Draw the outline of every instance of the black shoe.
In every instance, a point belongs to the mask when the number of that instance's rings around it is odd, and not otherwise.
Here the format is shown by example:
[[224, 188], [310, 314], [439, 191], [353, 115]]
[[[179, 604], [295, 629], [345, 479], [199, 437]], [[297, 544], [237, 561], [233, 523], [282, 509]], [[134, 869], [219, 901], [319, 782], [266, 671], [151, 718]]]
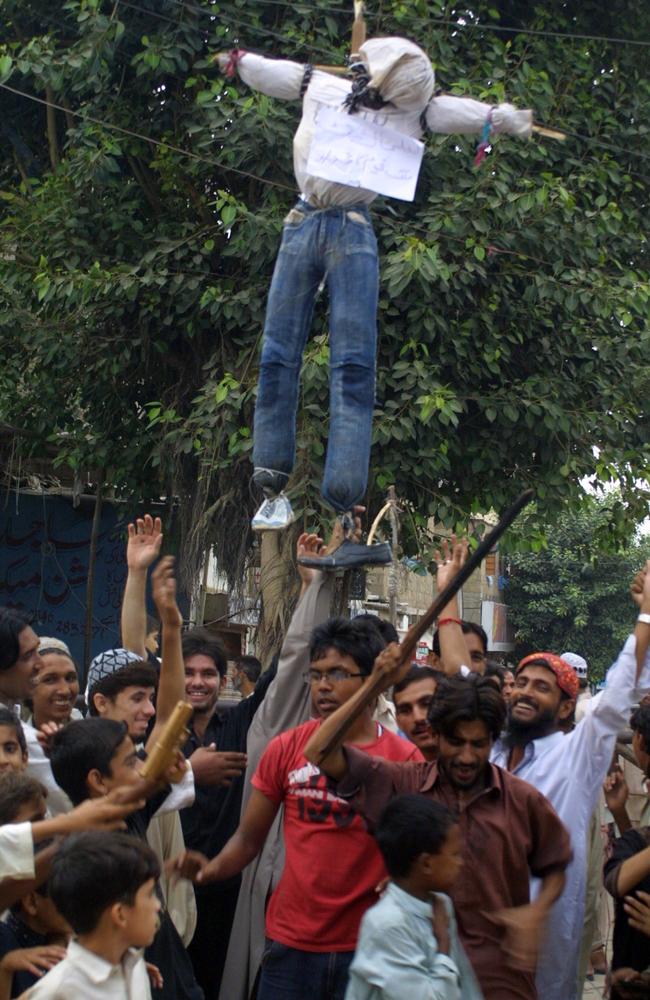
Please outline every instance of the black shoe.
[[392, 561], [392, 552], [389, 544], [384, 542], [368, 546], [345, 539], [339, 547], [330, 555], [321, 557], [307, 556], [298, 556], [298, 562], [302, 565], [312, 568], [326, 570], [346, 569], [374, 565], [386, 565]]
[[287, 483], [289, 478], [288, 474], [272, 469], [258, 467], [254, 469], [252, 480], [257, 487], [262, 490], [267, 498], [271, 499], [282, 492]]

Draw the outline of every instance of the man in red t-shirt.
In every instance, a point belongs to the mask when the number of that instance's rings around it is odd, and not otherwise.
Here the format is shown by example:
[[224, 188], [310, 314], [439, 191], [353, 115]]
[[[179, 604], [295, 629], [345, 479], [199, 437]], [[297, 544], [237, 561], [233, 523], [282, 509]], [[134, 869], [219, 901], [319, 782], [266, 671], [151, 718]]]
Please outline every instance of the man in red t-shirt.
[[[359, 814], [349, 803], [337, 796], [334, 783], [304, 757], [303, 748], [320, 723], [360, 689], [384, 643], [374, 625], [367, 623], [333, 618], [315, 629], [310, 642], [310, 668], [304, 677], [311, 686], [314, 712], [320, 717], [271, 739], [252, 780], [253, 790], [239, 828], [220, 853], [203, 868], [196, 879], [201, 883], [229, 878], [241, 870], [258, 854], [278, 810], [283, 804], [286, 860], [282, 876], [270, 899], [266, 919], [267, 942], [257, 1000], [343, 1000], [362, 915], [377, 900], [376, 887], [387, 874], [377, 847]], [[349, 740], [367, 753], [393, 761], [423, 761], [421, 753], [412, 743], [386, 730], [373, 720], [371, 705], [354, 721]]]

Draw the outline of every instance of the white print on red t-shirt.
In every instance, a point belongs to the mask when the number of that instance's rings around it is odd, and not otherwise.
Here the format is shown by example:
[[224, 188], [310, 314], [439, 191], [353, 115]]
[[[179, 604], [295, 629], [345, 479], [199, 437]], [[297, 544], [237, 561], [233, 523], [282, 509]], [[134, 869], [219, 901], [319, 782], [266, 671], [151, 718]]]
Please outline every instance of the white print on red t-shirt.
[[312, 763], [307, 764], [289, 772], [287, 781], [288, 785], [287, 794], [296, 798], [299, 818], [304, 821], [312, 823], [324, 823], [333, 820], [337, 828], [345, 828], [350, 826], [358, 815], [347, 801], [335, 794], [333, 782]]

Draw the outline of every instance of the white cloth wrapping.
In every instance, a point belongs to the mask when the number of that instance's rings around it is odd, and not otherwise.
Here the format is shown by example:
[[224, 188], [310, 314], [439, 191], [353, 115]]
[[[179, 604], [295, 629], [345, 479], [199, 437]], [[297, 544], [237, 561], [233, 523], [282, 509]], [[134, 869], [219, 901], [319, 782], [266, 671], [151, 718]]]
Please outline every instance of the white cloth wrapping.
[[[578, 952], [583, 926], [586, 894], [587, 850], [589, 824], [614, 752], [618, 732], [627, 725], [631, 710], [638, 700], [640, 691], [650, 689], [650, 654], [646, 659], [638, 688], [635, 684], [636, 668], [636, 638], [630, 635], [614, 665], [608, 671], [605, 688], [599, 698], [590, 700], [585, 716], [569, 735], [557, 732], [526, 744], [523, 761], [512, 773], [531, 784], [548, 798], [571, 835], [574, 858], [567, 869], [564, 891], [552, 909], [538, 966], [537, 987], [540, 1000], [576, 1000]], [[495, 764], [507, 769], [509, 747], [498, 741], [490, 757]], [[534, 881], [530, 891], [536, 895], [538, 888]]]
[[[421, 100], [408, 109], [389, 104], [378, 110], [360, 108], [355, 114], [373, 123], [386, 126], [418, 139], [422, 137], [421, 114], [425, 112], [427, 126], [431, 131], [448, 134], [480, 134], [490, 111], [495, 132], [510, 133], [519, 136], [530, 136], [533, 113], [529, 110], [518, 111], [509, 104], [491, 105], [470, 99], [444, 95], [427, 100]], [[295, 177], [303, 197], [311, 204], [319, 208], [371, 203], [377, 197], [373, 191], [326, 181], [309, 174], [307, 168], [316, 114], [322, 104], [342, 110], [344, 100], [351, 93], [351, 81], [320, 71], [314, 71], [303, 98], [303, 114], [293, 142]], [[248, 52], [238, 62], [238, 74], [248, 86], [269, 96], [285, 100], [299, 100], [306, 66], [296, 62], [270, 59]], [[367, 42], [365, 48], [377, 42], [401, 42], [405, 40], [378, 39]], [[387, 72], [383, 66], [384, 75], [389, 83]]]

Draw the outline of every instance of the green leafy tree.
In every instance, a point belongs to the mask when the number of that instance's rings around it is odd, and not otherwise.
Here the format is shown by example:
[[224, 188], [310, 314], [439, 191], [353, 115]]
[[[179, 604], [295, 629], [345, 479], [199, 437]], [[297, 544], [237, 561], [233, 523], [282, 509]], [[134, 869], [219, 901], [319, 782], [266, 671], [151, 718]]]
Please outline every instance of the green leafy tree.
[[[629, 595], [629, 586], [635, 574], [650, 556], [650, 541], [647, 536], [630, 535], [618, 551], [600, 552], [594, 549], [594, 540], [611, 521], [613, 499], [607, 498], [587, 502], [579, 513], [561, 515], [549, 537], [547, 547], [537, 552], [513, 552], [508, 557], [510, 571], [507, 598], [517, 642], [516, 656], [522, 656], [534, 651], [545, 650], [561, 653], [570, 650], [584, 656], [590, 664], [590, 680], [601, 680], [632, 629], [637, 609]], [[525, 523], [518, 528], [521, 533], [527, 532]]]
[[[212, 544], [232, 583], [239, 582], [250, 551], [252, 414], [265, 301], [283, 217], [295, 196], [290, 147], [300, 110], [220, 78], [209, 56], [235, 44], [301, 60], [342, 64], [348, 46], [352, 4], [316, 0], [293, 4], [261, 1], [69, 0], [56, 10], [44, 0], [1, 0], [0, 30], [0, 419], [27, 431], [23, 450], [54, 449], [59, 462], [76, 470], [105, 468], [107, 485], [123, 496], [181, 498], [182, 571], [193, 581], [203, 549]], [[647, 124], [650, 107], [646, 47], [547, 36], [544, 31], [649, 39], [650, 11], [641, 1], [580, 4], [506, 2], [451, 9], [440, 0], [386, 1], [368, 10], [370, 33], [410, 35], [429, 51], [445, 91], [534, 107], [537, 120], [567, 131], [567, 142], [497, 140], [484, 168], [472, 169], [474, 139], [432, 135], [414, 204], [376, 202], [375, 218], [383, 262], [377, 411], [367, 507], [374, 514], [390, 482], [414, 511], [404, 543], [415, 552], [430, 516], [450, 524], [472, 511], [498, 508], [527, 485], [535, 488], [542, 517], [581, 503], [583, 476], [620, 481], [623, 525], [647, 512], [648, 418]], [[319, 511], [318, 487], [328, 427], [327, 312], [322, 302], [305, 358], [294, 488], [309, 523]], [[292, 535], [277, 556], [286, 563]]]

